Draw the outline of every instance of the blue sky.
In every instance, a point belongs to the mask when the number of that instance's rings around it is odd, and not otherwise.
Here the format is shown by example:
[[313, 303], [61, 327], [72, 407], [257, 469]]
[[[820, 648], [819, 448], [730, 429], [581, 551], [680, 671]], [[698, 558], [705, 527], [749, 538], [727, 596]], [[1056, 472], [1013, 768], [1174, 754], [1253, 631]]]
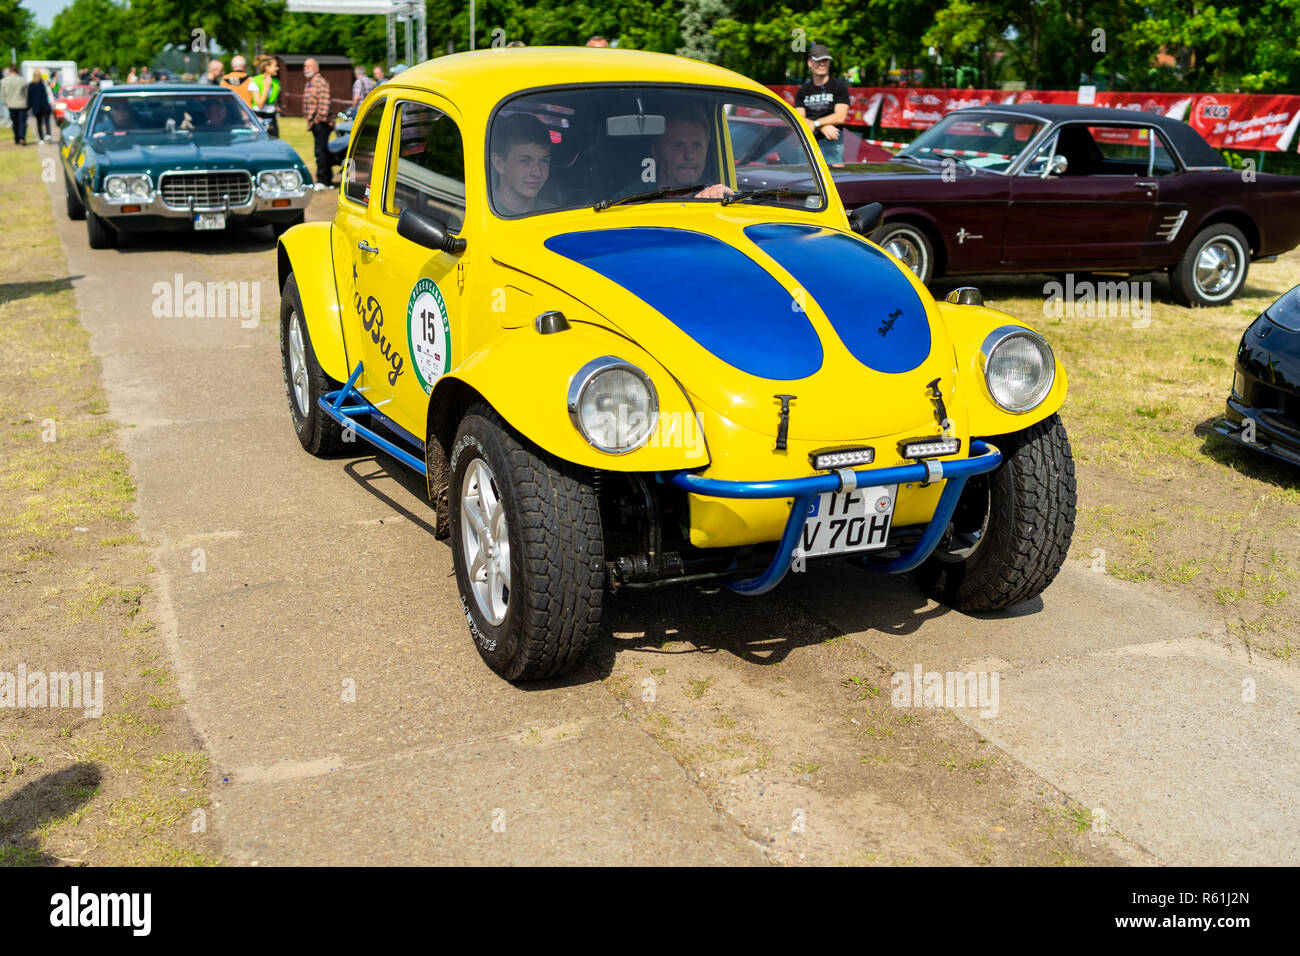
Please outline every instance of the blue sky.
[[69, 5], [69, 0], [22, 0], [22, 5], [35, 14], [38, 24], [48, 27], [52, 22], [54, 15], [65, 7]]

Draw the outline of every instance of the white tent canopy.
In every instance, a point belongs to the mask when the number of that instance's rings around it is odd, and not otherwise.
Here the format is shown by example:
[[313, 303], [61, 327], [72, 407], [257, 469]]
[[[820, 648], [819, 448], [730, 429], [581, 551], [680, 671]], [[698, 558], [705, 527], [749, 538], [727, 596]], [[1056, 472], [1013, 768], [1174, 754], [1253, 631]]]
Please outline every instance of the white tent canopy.
[[404, 23], [405, 61], [407, 66], [428, 59], [426, 10], [424, 0], [288, 0], [288, 11], [292, 13], [312, 13], [366, 15], [385, 15], [387, 20], [387, 48], [388, 66], [390, 70], [396, 63], [396, 23], [400, 20]]

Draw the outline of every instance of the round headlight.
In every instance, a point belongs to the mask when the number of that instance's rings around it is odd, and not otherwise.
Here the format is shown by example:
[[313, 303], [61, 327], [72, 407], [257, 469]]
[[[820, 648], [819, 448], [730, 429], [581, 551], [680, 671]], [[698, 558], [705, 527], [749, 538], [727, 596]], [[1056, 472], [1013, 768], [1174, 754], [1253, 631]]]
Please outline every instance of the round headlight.
[[114, 197], [121, 197], [126, 195], [127, 189], [125, 181], [121, 178], [115, 177], [109, 179], [106, 183], [107, 194]]
[[1017, 413], [1027, 412], [1038, 406], [1051, 390], [1054, 380], [1054, 358], [1051, 348], [1041, 336], [1022, 327], [1006, 326], [995, 331], [986, 338], [981, 350], [987, 389], [994, 402], [1006, 410]]
[[657, 423], [658, 411], [657, 394], [653, 384], [645, 373], [621, 359], [606, 355], [585, 365], [572, 379], [568, 399], [569, 412], [574, 424], [593, 447], [611, 454], [627, 453], [645, 443]]
[[273, 171], [264, 171], [258, 174], [257, 181], [259, 191], [266, 192], [277, 192], [280, 188], [280, 183], [279, 174]]
[[280, 173], [279, 178], [281, 186], [285, 191], [297, 191], [302, 186], [302, 180], [300, 174], [294, 170], [288, 170]]
[[137, 177], [132, 180], [130, 188], [131, 193], [135, 196], [142, 197], [146, 197], [150, 191], [150, 181], [145, 177]]

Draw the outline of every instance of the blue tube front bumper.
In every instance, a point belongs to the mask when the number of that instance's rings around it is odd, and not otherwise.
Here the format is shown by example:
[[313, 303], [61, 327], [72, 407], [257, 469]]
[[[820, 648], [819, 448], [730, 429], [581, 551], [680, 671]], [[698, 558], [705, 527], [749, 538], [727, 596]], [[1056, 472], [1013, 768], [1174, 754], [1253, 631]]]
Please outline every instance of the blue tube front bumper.
[[1002, 463], [999, 449], [979, 440], [970, 440], [970, 458], [948, 461], [926, 460], [906, 465], [885, 468], [858, 470], [844, 469], [810, 477], [756, 482], [716, 480], [685, 472], [661, 473], [657, 479], [694, 494], [710, 497], [741, 499], [750, 498], [793, 498], [794, 502], [776, 553], [767, 569], [757, 577], [726, 579], [722, 583], [731, 590], [748, 595], [762, 594], [776, 587], [788, 572], [813, 499], [824, 493], [893, 484], [947, 482], [934, 513], [921, 538], [908, 552], [891, 561], [864, 560], [864, 566], [888, 573], [902, 573], [914, 569], [929, 557], [946, 531], [968, 478], [994, 470]]

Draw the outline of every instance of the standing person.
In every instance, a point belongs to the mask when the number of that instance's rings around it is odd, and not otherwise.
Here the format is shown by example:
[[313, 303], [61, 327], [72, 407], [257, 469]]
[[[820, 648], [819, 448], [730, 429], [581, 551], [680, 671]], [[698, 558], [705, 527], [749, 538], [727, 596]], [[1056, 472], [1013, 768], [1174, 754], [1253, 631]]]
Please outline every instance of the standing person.
[[263, 55], [257, 57], [254, 65], [259, 73], [248, 80], [253, 109], [264, 122], [270, 135], [278, 138], [277, 104], [280, 94], [280, 84], [278, 78], [278, 58], [273, 55]]
[[368, 93], [376, 87], [377, 83], [365, 75], [364, 67], [358, 65], [353, 72], [355, 77], [352, 89], [352, 103], [354, 107], [358, 106]]
[[28, 85], [27, 90], [28, 106], [36, 122], [38, 140], [42, 142], [49, 142], [51, 138], [51, 125], [50, 120], [52, 109], [50, 92], [39, 69], [33, 69], [31, 75], [31, 81]]
[[373, 69], [372, 74], [375, 85], [383, 84], [386, 80], [385, 70], [382, 66], [376, 65]]
[[10, 64], [3, 79], [0, 83], [0, 95], [9, 111], [12, 122], [14, 144], [26, 146], [27, 107], [27, 84], [23, 82], [20, 72], [16, 64]]
[[231, 60], [232, 71], [221, 78], [221, 84], [235, 91], [246, 104], [252, 105], [251, 91], [248, 86], [249, 75], [247, 71], [247, 59], [241, 55], [235, 55]]
[[328, 143], [332, 131], [331, 116], [331, 93], [329, 83], [320, 72], [318, 61], [309, 57], [303, 64], [303, 73], [307, 82], [304, 91], [304, 116], [315, 141], [316, 173], [317, 182], [326, 187], [333, 187], [333, 162]]
[[207, 66], [206, 71], [198, 81], [200, 84], [211, 85], [220, 85], [224, 69], [222, 61], [218, 59], [212, 59]]
[[808, 62], [812, 78], [800, 87], [795, 96], [796, 113], [808, 120], [827, 164], [843, 164], [843, 144], [840, 128], [847, 118], [851, 98], [848, 85], [844, 80], [830, 76], [831, 53], [824, 44], [815, 44], [810, 48]]

